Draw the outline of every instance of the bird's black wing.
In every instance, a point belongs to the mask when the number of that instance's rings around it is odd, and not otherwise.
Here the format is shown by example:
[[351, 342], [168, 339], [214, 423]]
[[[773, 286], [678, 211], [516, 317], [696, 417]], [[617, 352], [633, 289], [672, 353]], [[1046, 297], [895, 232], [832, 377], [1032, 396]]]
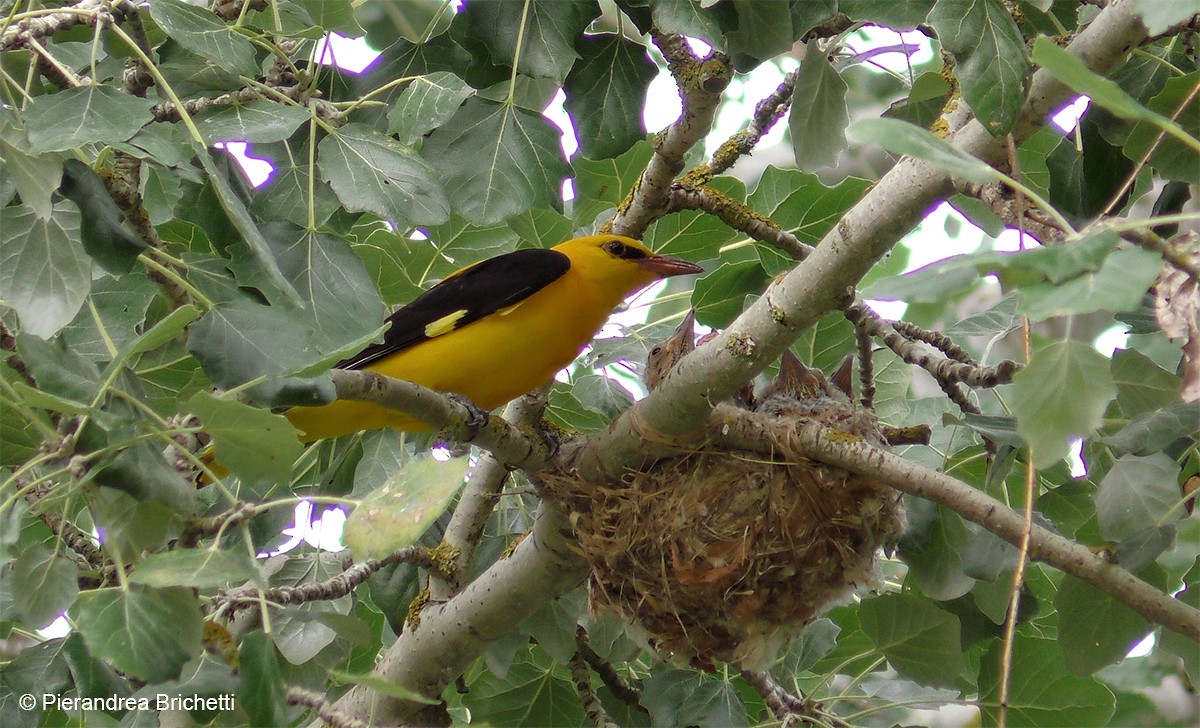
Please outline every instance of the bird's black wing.
[[549, 249], [522, 249], [490, 258], [457, 272], [393, 313], [387, 320], [391, 324], [382, 341], [337, 364], [335, 368], [350, 369], [360, 368], [388, 355], [461, 327], [493, 313], [516, 305], [566, 273], [571, 263], [565, 254]]

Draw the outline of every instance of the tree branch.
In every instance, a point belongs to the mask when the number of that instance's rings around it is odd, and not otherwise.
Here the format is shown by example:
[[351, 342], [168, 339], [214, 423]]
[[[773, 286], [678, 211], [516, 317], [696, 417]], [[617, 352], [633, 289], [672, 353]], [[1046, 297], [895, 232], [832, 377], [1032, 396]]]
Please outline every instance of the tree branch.
[[[792, 442], [811, 458], [879, 479], [897, 490], [941, 504], [1015, 545], [1020, 545], [1025, 525], [1022, 514], [982, 492], [944, 473], [932, 470], [861, 441], [852, 441], [813, 422], [795, 429]], [[1029, 556], [1092, 584], [1154, 623], [1200, 642], [1200, 611], [1164, 593], [1084, 546], [1034, 524], [1029, 534]], [[728, 447], [753, 450], [769, 448], [769, 439], [762, 428], [762, 421], [737, 408], [723, 406], [719, 413], [720, 426], [708, 434], [713, 440]]]
[[520, 428], [499, 417], [489, 416], [461, 398], [451, 397], [414, 383], [388, 377], [364, 370], [333, 370], [332, 375], [338, 398], [368, 402], [409, 414], [428, 424], [443, 437], [456, 442], [472, 444], [493, 454], [505, 465], [535, 471], [544, 468], [553, 456], [551, 445], [535, 433]]

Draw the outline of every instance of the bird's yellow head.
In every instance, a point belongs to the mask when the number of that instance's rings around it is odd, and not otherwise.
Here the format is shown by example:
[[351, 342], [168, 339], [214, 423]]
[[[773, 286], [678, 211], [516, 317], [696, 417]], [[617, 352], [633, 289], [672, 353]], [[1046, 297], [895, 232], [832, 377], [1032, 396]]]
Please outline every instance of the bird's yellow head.
[[619, 300], [661, 278], [704, 272], [701, 267], [684, 260], [655, 254], [642, 243], [631, 238], [617, 235], [596, 235], [572, 239], [557, 245], [553, 249], [566, 255], [571, 261], [572, 272], [599, 290], [619, 292]]

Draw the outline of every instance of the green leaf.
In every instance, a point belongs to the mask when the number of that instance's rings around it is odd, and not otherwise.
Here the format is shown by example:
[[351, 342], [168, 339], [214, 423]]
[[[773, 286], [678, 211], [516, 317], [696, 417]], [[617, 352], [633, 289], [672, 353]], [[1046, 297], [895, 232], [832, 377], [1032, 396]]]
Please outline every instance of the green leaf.
[[156, 0], [151, 6], [151, 15], [164, 32], [184, 48], [205, 58], [229, 73], [253, 78], [259, 75], [254, 47], [248, 39], [236, 33], [210, 11], [180, 0]]
[[323, 359], [314, 342], [315, 335], [298, 314], [286, 312], [277, 307], [259, 305], [242, 298], [216, 306], [188, 328], [188, 349], [202, 365], [216, 385], [228, 388], [240, 385], [262, 376], [277, 376], [294, 374], [320, 363]]
[[734, 685], [729, 682], [704, 673], [674, 669], [663, 669], [645, 679], [641, 702], [650, 713], [652, 724], [658, 726], [696, 726], [700, 728], [740, 728], [748, 725], [747, 711], [743, 699]]
[[184, 664], [201, 653], [202, 616], [199, 602], [191, 589], [180, 587], [161, 589], [133, 587], [127, 590], [111, 589], [93, 591], [82, 594], [72, 609], [74, 620], [91, 653], [132, 677], [152, 683], [177, 678]]
[[[1164, 178], [1187, 183], [1195, 183], [1200, 169], [1200, 154], [1195, 145], [1188, 145], [1175, 136], [1162, 134], [1160, 126], [1146, 120], [1139, 120], [1127, 137], [1123, 149], [1126, 156], [1135, 161], [1141, 160], [1153, 149], [1148, 161]], [[1193, 93], [1200, 80], [1200, 71], [1186, 75], [1168, 80], [1160, 93], [1151, 98], [1146, 105], [1148, 109], [1165, 117], [1177, 119], [1192, 140], [1200, 137], [1200, 101]], [[1185, 107], [1184, 102], [1190, 98]]]
[[515, 233], [521, 243], [538, 247], [551, 247], [574, 236], [574, 228], [570, 219], [556, 210], [545, 208], [533, 208], [521, 212], [507, 219], [506, 224], [510, 232]]
[[76, 691], [80, 697], [107, 698], [111, 696], [128, 696], [132, 691], [126, 679], [120, 676], [108, 665], [97, 659], [88, 651], [85, 641], [78, 633], [72, 633], [65, 638], [62, 644], [62, 654], [70, 671]]
[[875, 144], [895, 154], [911, 156], [929, 163], [952, 175], [960, 177], [967, 181], [983, 184], [1000, 180], [1001, 175], [986, 163], [970, 155], [926, 130], [896, 119], [879, 118], [873, 119], [868, 118], [856, 122], [847, 129], [848, 139], [865, 144]]
[[153, 587], [185, 586], [204, 589], [246, 581], [255, 575], [255, 570], [244, 553], [208, 549], [188, 548], [151, 554], [137, 564], [130, 578], [130, 582]]
[[[312, 27], [325, 31], [335, 31], [347, 37], [356, 38], [363, 36], [365, 32], [359, 24], [354, 12], [355, 4], [350, 0], [288, 0], [289, 9], [297, 10]], [[273, 13], [273, 8], [268, 7], [262, 13], [267, 14]]]
[[643, 101], [650, 83], [658, 74], [657, 66], [649, 59], [643, 46], [616, 35], [585, 35], [575, 43], [582, 57], [568, 73], [563, 87], [566, 97], [564, 105], [574, 125], [582, 154], [593, 160], [617, 157], [647, 136], [642, 114]]
[[972, 110], [992, 135], [998, 137], [1010, 131], [1018, 119], [1025, 95], [1025, 89], [1030, 73], [1030, 67], [1023, 38], [1015, 21], [999, 0], [938, 0], [928, 17], [929, 22], [935, 29], [944, 49], [954, 56], [956, 75], [963, 89], [963, 95]]
[[1108, 368], [1108, 360], [1088, 344], [1073, 339], [1052, 343], [1036, 352], [1027, 366], [1015, 375], [1012, 409], [1018, 420], [1017, 431], [1031, 446], [1034, 467], [1047, 468], [1068, 454], [1070, 439], [1090, 433], [1101, 424], [1104, 411], [1117, 392]]
[[862, 292], [862, 298], [876, 300], [900, 300], [909, 303], [942, 303], [951, 298], [972, 289], [980, 282], [979, 258], [971, 255], [961, 255], [941, 260], [900, 275], [883, 278], [868, 286]]
[[440, 701], [427, 697], [416, 691], [408, 689], [390, 680], [370, 674], [352, 674], [337, 670], [329, 670], [328, 675], [333, 679], [345, 683], [352, 683], [368, 687], [372, 692], [402, 700], [429, 705], [438, 705]]
[[962, 555], [973, 535], [960, 516], [942, 506], [907, 498], [906, 505], [909, 516], [909, 529], [900, 542], [900, 551], [909, 567], [909, 576], [924, 594], [940, 601], [946, 601], [960, 597], [970, 591], [976, 582], [965, 574]]
[[287, 687], [284, 674], [279, 663], [277, 652], [270, 638], [260, 630], [254, 630], [244, 637], [238, 649], [239, 677], [238, 702], [248, 717], [250, 725], [279, 726], [289, 724], [293, 710], [288, 704], [286, 697]]
[[1106, 666], [1120, 661], [1151, 629], [1145, 618], [1098, 588], [1071, 575], [1065, 575], [1055, 596], [1054, 604], [1059, 616], [1058, 640], [1068, 668], [1078, 676], [1087, 676]]
[[148, 247], [148, 243], [128, 230], [124, 223], [125, 216], [105, 187], [102, 180], [90, 167], [75, 159], [64, 162], [60, 193], [76, 204], [81, 214], [81, 237], [84, 248], [92, 258], [109, 272], [115, 274], [129, 272], [135, 265], [138, 255]]
[[1136, 12], [1142, 19], [1151, 35], [1158, 35], [1164, 33], [1172, 26], [1185, 22], [1198, 12], [1192, 3], [1167, 0], [1133, 0], [1133, 6]]
[[792, 105], [788, 118], [788, 128], [791, 135], [796, 163], [800, 169], [811, 172], [835, 164], [839, 155], [847, 146], [845, 131], [849, 121], [846, 103], [847, 85], [814, 40], [808, 43], [804, 59], [796, 79]]
[[[736, 238], [736, 232], [714, 215], [698, 211], [682, 211], [657, 219], [647, 230], [642, 238], [643, 242], [659, 253], [695, 260], [714, 259], [718, 257], [720, 246]], [[744, 185], [737, 179], [730, 177], [717, 177], [709, 186], [732, 199], [741, 201], [745, 196]]]
[[1148, 109], [1127, 93], [1114, 81], [1094, 73], [1075, 55], [1060, 47], [1047, 37], [1040, 37], [1034, 42], [1032, 60], [1044, 68], [1056, 78], [1077, 92], [1089, 96], [1092, 103], [1123, 119], [1134, 120], [1144, 119], [1163, 129], [1174, 124], [1167, 119]]
[[159, 288], [142, 273], [132, 273], [119, 277], [104, 276], [94, 283], [88, 304], [62, 332], [62, 336], [69, 349], [95, 362], [108, 362], [121, 357], [109, 349], [122, 352], [134, 342], [145, 322], [149, 308], [159, 293]]
[[199, 417], [215, 443], [221, 463], [248, 482], [263, 479], [286, 483], [290, 475], [292, 465], [303, 449], [298, 437], [300, 433], [286, 418], [259, 407], [254, 407], [233, 399], [221, 399], [204, 392], [193, 395], [182, 407]]
[[723, 328], [742, 313], [745, 296], [759, 294], [770, 279], [759, 262], [754, 260], [735, 263], [724, 263], [716, 270], [703, 276], [696, 283], [692, 298], [698, 323], [715, 328]]
[[[63, 655], [63, 639], [52, 639], [21, 650], [12, 661], [0, 668], [0, 717], [5, 718], [5, 725], [29, 725], [35, 720], [40, 722], [45, 714], [41, 709], [40, 696], [44, 694], [60, 695], [74, 689], [68, 665]], [[30, 694], [38, 698], [30, 711], [17, 704], [18, 695]]]
[[469, 99], [448, 122], [428, 136], [421, 155], [443, 175], [447, 195], [454, 209], [473, 223], [483, 225], [494, 223], [532, 207], [561, 207], [561, 181], [568, 171], [559, 142], [560, 132], [542, 116], [525, 110], [480, 99]]
[[561, 83], [578, 57], [573, 46], [589, 23], [601, 13], [595, 0], [531, 0], [515, 13], [512, 5], [500, 0], [475, 0], [463, 10], [467, 20], [467, 34], [485, 43], [495, 63], [515, 67], [519, 72], [530, 76], [551, 78]]
[[[1195, 434], [1200, 420], [1200, 403], [1194, 402], [1189, 403], [1175, 402], [1162, 409], [1149, 411], [1140, 415], [1112, 436], [1104, 438], [1103, 442], [1111, 446], [1117, 454], [1149, 455], [1164, 450], [1177, 439]], [[1120, 384], [1118, 384], [1118, 400], [1120, 400]]]
[[692, 0], [661, 0], [650, 5], [654, 26], [666, 33], [673, 33], [701, 39], [719, 51], [727, 50], [726, 32], [735, 30], [739, 23], [739, 17], [733, 3], [703, 3]]
[[211, 191], [219, 207], [232, 227], [241, 237], [238, 245], [243, 245], [250, 255], [234, 254], [234, 264], [239, 283], [257, 288], [272, 302], [299, 303], [297, 294], [284, 279], [270, 248], [242, 199], [234, 190], [225, 176], [219, 172], [207, 150], [197, 142], [193, 141], [190, 145], [211, 184]]
[[17, 312], [22, 331], [44, 338], [54, 335], [74, 318], [88, 295], [92, 278], [92, 262], [85, 252], [80, 240], [80, 216], [72, 203], [60, 202], [54, 205], [52, 217], [42, 219], [31, 209], [22, 206], [0, 207], [0, 299]]
[[201, 310], [192, 304], [185, 304], [172, 311], [131, 342], [129, 349], [131, 354], [141, 353], [153, 350], [165, 345], [175, 340], [186, 330], [187, 326], [198, 318]]
[[[929, 128], [940, 117], [952, 85], [939, 72], [928, 71], [917, 76], [906, 98], [893, 103], [882, 116], [899, 119], [923, 128]], [[1022, 163], [1022, 172], [1026, 173], [1025, 165]]]
[[78, 593], [78, 569], [72, 561], [40, 544], [32, 544], [22, 552], [12, 565], [12, 585], [14, 600], [26, 626], [37, 629], [44, 627], [54, 620], [74, 602]]
[[[1069, 672], [1060, 649], [1053, 640], [1028, 636], [1018, 632], [1014, 641], [1011, 666], [1009, 670], [1009, 693], [1007, 703], [1007, 725], [1016, 727], [1059, 728], [1063, 726], [1106, 725], [1115, 708], [1115, 698], [1109, 689], [1094, 679], [1076, 677]], [[984, 726], [997, 725], [1002, 643], [997, 639], [982, 660], [979, 675], [979, 687]]]
[[1058, 284], [1050, 282], [1033, 283], [1023, 287], [1020, 310], [1033, 321], [1040, 321], [1053, 316], [1090, 313], [1103, 310], [1116, 312], [1134, 309], [1139, 305], [1146, 291], [1153, 282], [1162, 266], [1159, 254], [1139, 248], [1116, 250], [1104, 260], [1103, 267], [1094, 273], [1088, 273]]
[[838, 9], [853, 20], [870, 22], [898, 30], [910, 30], [924, 22], [934, 4], [934, 0], [839, 0]]
[[393, 476], [389, 482], [363, 500], [346, 519], [343, 541], [353, 552], [356, 559], [381, 558], [402, 547], [415, 543], [425, 531], [445, 510], [462, 485], [469, 464], [467, 458], [457, 458], [444, 462], [428, 459], [411, 462]]
[[52, 196], [59, 186], [61, 178], [63, 161], [58, 154], [29, 154], [29, 143], [24, 130], [9, 122], [10, 116], [0, 112], [0, 167], [3, 171], [3, 178], [11, 180], [20, 195], [22, 203], [34, 210], [38, 217], [44, 219], [50, 216], [52, 209]]
[[87, 85], [37, 97], [36, 101], [24, 112], [30, 154], [40, 154], [45, 152], [70, 150], [89, 143], [110, 144], [127, 140], [152, 119], [150, 111], [151, 101], [122, 93], [110, 85]]
[[994, 337], [1001, 336], [1017, 328], [1020, 324], [1017, 312], [1018, 296], [1010, 294], [997, 303], [991, 309], [970, 315], [951, 325], [943, 332], [950, 336], [983, 336]]
[[1095, 496], [1095, 502], [1101, 533], [1106, 541], [1117, 545], [1117, 556], [1125, 568], [1137, 569], [1155, 558], [1170, 545], [1173, 539], [1174, 523], [1184, 516], [1178, 482], [1181, 467], [1165, 454], [1160, 452], [1145, 457], [1126, 455], [1119, 458], [1102, 480]]
[[953, 686], [964, 670], [959, 621], [957, 617], [938, 608], [928, 601], [904, 594], [890, 594], [863, 601], [859, 608], [862, 628], [899, 674], [924, 685]]
[[575, 198], [572, 203], [572, 216], [578, 225], [590, 225], [601, 212], [617, 207], [626, 194], [635, 184], [653, 153], [651, 143], [644, 141], [639, 141], [622, 154], [612, 159], [591, 160], [584, 155], [576, 155], [573, 159]]
[[1149, 357], [1134, 349], [1119, 349], [1114, 352], [1110, 368], [1112, 379], [1117, 387], [1117, 401], [1123, 413], [1128, 417], [1133, 418], [1155, 411], [1179, 401], [1181, 382], [1180, 377], [1159, 367]]
[[438, 224], [448, 220], [450, 204], [433, 168], [420, 158], [388, 137], [363, 124], [354, 123], [343, 127], [323, 140], [318, 146], [320, 175], [328, 182], [347, 210], [372, 212], [384, 218], [406, 221], [415, 224]]
[[[870, 186], [867, 180], [849, 177], [833, 187], [825, 186], [816, 175], [793, 169], [783, 169], [770, 164], [760, 177], [755, 189], [747, 196], [747, 204], [756, 211], [768, 216], [785, 230], [795, 235], [800, 241], [814, 245], [820, 242], [848, 210], [860, 200]], [[759, 253], [769, 273], [774, 274], [794, 266], [794, 261], [778, 261]]]
[[740, 56], [747, 56], [758, 61], [764, 61], [790, 50], [795, 40], [812, 27], [833, 18], [837, 11], [836, 3], [829, 0], [810, 0], [799, 3], [777, 2], [763, 2], [756, 0], [734, 0], [733, 5], [737, 12], [737, 29], [727, 34], [730, 53], [734, 55], [735, 64], [740, 70], [749, 66]]
[[1051, 283], [1058, 284], [1086, 273], [1100, 270], [1120, 240], [1114, 231], [1104, 230], [1068, 244], [1049, 247], [1039, 247], [999, 256], [1000, 265], [1007, 270], [1033, 271], [1042, 274]]
[[775, 675], [789, 679], [804, 671], [810, 670], [819, 661], [826, 656], [835, 648], [841, 628], [828, 618], [822, 617], [805, 627], [799, 636], [792, 641], [783, 657], [773, 670]]
[[232, 106], [220, 107], [196, 119], [196, 124], [206, 141], [210, 144], [219, 141], [240, 140], [255, 143], [266, 143], [286, 140], [304, 123], [310, 120], [310, 110], [300, 106], [289, 106], [262, 98], [244, 103], [239, 103]]
[[425, 134], [449, 120], [462, 103], [474, 93], [470, 86], [453, 73], [438, 71], [415, 78], [401, 93], [388, 111], [387, 134], [396, 134], [402, 144], [412, 145], [418, 142]]
[[585, 717], [575, 688], [566, 669], [558, 665], [541, 650], [533, 649], [516, 659], [502, 680], [486, 670], [468, 684], [469, 691], [463, 698], [464, 705], [470, 708], [472, 717], [485, 724], [503, 726], [547, 725], [552, 726], [578, 726], [583, 724]]
[[270, 240], [281, 273], [297, 293], [303, 307], [302, 314], [311, 330], [318, 350], [326, 353], [340, 350], [376, 332], [387, 314], [372, 280], [364, 265], [343, 239], [325, 233], [308, 231], [291, 224], [280, 223], [265, 227], [264, 232]]

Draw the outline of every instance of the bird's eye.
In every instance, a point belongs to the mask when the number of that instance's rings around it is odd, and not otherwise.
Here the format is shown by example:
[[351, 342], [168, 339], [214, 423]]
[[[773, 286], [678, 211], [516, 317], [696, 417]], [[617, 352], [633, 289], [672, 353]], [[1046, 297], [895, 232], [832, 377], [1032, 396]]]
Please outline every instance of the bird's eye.
[[638, 259], [645, 258], [646, 254], [642, 250], [625, 244], [616, 239], [603, 244], [602, 248], [615, 257], [622, 259]]
[[650, 356], [653, 357], [657, 356], [661, 353], [663, 349], [663, 345], [657, 345], [652, 348], [650, 352]]

